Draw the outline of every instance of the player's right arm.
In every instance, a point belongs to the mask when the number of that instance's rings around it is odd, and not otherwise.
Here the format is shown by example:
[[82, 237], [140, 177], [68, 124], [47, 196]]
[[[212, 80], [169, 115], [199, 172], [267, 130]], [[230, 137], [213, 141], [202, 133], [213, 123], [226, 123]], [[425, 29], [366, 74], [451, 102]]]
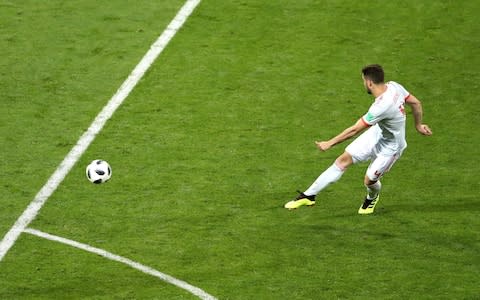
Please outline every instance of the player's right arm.
[[339, 134], [331, 139], [327, 141], [316, 141], [315, 144], [317, 145], [318, 149], [322, 151], [326, 151], [332, 147], [333, 146], [353, 137], [360, 133], [372, 125], [367, 124], [363, 118], [360, 118], [355, 124], [347, 128]]
[[422, 106], [421, 101], [417, 99], [414, 95], [410, 94], [405, 100], [405, 103], [411, 107], [413, 116], [414, 117], [415, 127], [418, 132], [424, 135], [428, 136], [432, 134], [432, 132], [428, 125], [422, 123], [423, 114], [423, 110]]

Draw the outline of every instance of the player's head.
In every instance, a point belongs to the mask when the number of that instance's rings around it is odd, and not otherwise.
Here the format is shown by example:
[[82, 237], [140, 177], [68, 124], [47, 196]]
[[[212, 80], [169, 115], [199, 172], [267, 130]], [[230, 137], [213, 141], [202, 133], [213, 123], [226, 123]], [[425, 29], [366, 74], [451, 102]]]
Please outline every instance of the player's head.
[[371, 94], [373, 85], [376, 85], [384, 83], [384, 73], [383, 69], [380, 65], [376, 64], [371, 64], [373, 65], [368, 65], [363, 68], [362, 71], [362, 76], [367, 93]]

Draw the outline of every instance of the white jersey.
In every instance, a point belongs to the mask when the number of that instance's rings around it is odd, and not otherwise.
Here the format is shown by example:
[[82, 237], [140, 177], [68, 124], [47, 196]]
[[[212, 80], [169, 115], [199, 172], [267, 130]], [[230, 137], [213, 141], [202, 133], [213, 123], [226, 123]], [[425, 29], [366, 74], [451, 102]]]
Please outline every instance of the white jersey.
[[391, 155], [402, 152], [406, 148], [407, 144], [405, 138], [405, 121], [406, 119], [404, 107], [405, 101], [410, 95], [408, 91], [401, 85], [393, 81], [391, 81], [386, 83], [387, 89], [383, 94], [376, 98], [366, 114], [362, 118], [363, 122], [369, 126], [373, 126], [368, 130], [373, 130], [377, 132], [378, 138], [378, 142], [376, 146], [376, 150], [377, 154]]

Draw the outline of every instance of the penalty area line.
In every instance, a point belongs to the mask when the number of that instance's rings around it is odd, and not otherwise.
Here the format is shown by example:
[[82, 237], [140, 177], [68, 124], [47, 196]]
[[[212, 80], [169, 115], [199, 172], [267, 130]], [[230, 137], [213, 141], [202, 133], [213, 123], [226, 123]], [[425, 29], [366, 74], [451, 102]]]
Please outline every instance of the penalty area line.
[[216, 298], [197, 287], [193, 286], [188, 283], [156, 270], [152, 268], [118, 255], [114, 254], [102, 249], [61, 237], [49, 234], [35, 229], [27, 228], [24, 232], [49, 240], [61, 243], [92, 253], [99, 255], [110, 260], [122, 263], [149, 275], [156, 277], [168, 283], [176, 286], [191, 293], [192, 294], [206, 300], [216, 300]]
[[157, 40], [153, 43], [148, 51], [102, 110], [96, 117], [90, 126], [80, 138], [35, 197], [7, 233], [0, 243], [0, 263], [21, 234], [35, 218], [42, 207], [57, 188], [94, 139], [114, 113], [127, 97], [152, 64], [168, 44], [194, 10], [201, 0], [188, 0], [185, 3]]

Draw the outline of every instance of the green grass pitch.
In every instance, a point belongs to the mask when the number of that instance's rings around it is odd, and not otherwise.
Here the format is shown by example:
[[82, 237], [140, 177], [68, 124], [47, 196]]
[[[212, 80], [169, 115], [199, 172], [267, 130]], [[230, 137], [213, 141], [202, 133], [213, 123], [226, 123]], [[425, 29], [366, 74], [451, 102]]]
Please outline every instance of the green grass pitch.
[[[480, 295], [480, 224], [479, 175], [480, 111], [478, 102], [480, 76], [479, 1], [374, 1], [250, 0], [234, 1], [204, 0], [199, 6], [41, 210], [31, 227], [113, 252], [190, 283], [221, 299], [478, 299]], [[0, 1], [0, 160], [0, 234], [2, 238], [79, 138], [183, 4], [182, 0], [154, 1]], [[398, 81], [423, 102], [426, 122], [435, 134], [427, 138], [415, 133], [411, 114], [407, 121], [408, 149], [383, 181], [382, 199], [373, 216], [359, 216], [356, 212], [364, 195], [362, 180], [366, 165], [353, 166], [340, 180], [319, 195], [316, 207], [289, 212], [281, 206], [296, 195], [295, 189], [305, 189], [343, 150], [347, 143], [321, 154], [312, 142], [331, 137], [357, 120], [373, 101], [361, 85], [360, 68], [372, 62], [384, 65], [387, 79]], [[0, 264], [0, 299], [196, 299], [190, 293], [121, 264], [77, 249], [23, 233]], [[111, 182], [98, 186], [87, 182], [84, 167], [97, 157], [108, 160], [114, 170]]]

